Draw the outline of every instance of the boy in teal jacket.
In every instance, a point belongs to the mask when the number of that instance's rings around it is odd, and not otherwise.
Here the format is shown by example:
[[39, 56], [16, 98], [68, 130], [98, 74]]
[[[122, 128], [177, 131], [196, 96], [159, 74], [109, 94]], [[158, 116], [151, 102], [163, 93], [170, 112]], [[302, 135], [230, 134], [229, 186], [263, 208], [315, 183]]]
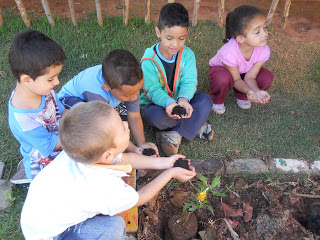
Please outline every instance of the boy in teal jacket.
[[[184, 45], [188, 32], [189, 20], [188, 13], [184, 6], [178, 3], [169, 3], [162, 8], [160, 13], [158, 25], [155, 29], [157, 35], [161, 41], [146, 50], [142, 59], [142, 68], [144, 76], [144, 92], [141, 96], [139, 104], [143, 107], [141, 113], [143, 118], [151, 125], [163, 131], [156, 133], [156, 139], [159, 147], [166, 156], [178, 153], [177, 152], [183, 136], [191, 142], [197, 134], [201, 139], [212, 140], [214, 135], [211, 125], [206, 122], [208, 116], [212, 107], [212, 100], [207, 94], [201, 93], [195, 94], [197, 87], [197, 73], [195, 56], [192, 50]], [[183, 107], [185, 111], [180, 114], [175, 113], [176, 108], [173, 112], [171, 111], [177, 106]]]

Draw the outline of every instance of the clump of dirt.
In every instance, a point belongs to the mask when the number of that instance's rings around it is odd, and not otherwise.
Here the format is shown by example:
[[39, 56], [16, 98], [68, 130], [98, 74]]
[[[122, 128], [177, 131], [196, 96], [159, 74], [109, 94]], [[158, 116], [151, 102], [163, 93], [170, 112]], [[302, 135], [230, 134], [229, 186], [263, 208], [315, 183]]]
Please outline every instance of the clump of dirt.
[[[308, 229], [308, 220], [310, 217], [310, 209], [312, 205], [318, 207], [318, 200], [311, 195], [318, 196], [320, 192], [320, 188], [313, 189], [310, 196], [310, 189], [290, 182], [279, 185], [273, 185], [259, 181], [249, 184], [241, 184], [242, 188], [231, 190], [225, 190], [231, 185], [222, 179], [221, 186], [217, 191], [224, 192], [229, 196], [222, 198], [207, 194], [207, 200], [214, 210], [214, 216], [209, 210], [205, 208], [195, 211], [192, 219], [197, 221], [197, 227], [190, 224], [186, 225], [180, 229], [177, 225], [190, 221], [190, 213], [182, 211], [183, 205], [188, 201], [188, 197], [196, 193], [197, 183], [192, 180], [192, 184], [185, 183], [172, 190], [164, 188], [156, 199], [152, 203], [145, 207], [158, 217], [156, 223], [147, 215], [143, 216], [140, 220], [138, 237], [141, 239], [175, 239], [186, 240], [191, 238], [184, 237], [186, 232], [191, 233], [197, 231], [193, 237], [197, 239], [235, 239], [236, 235], [240, 239], [248, 239], [267, 240], [275, 239], [279, 240], [298, 239], [316, 239], [316, 235]], [[294, 195], [299, 192], [303, 195]]]
[[183, 116], [187, 115], [186, 109], [183, 107], [179, 105], [175, 106], [172, 110], [171, 114], [174, 115]]
[[189, 170], [189, 164], [188, 160], [187, 160], [180, 158], [177, 160], [176, 160], [173, 167], [179, 167]]
[[145, 148], [144, 150], [143, 148], [142, 154], [148, 156], [152, 156], [156, 154], [156, 151], [152, 148]]

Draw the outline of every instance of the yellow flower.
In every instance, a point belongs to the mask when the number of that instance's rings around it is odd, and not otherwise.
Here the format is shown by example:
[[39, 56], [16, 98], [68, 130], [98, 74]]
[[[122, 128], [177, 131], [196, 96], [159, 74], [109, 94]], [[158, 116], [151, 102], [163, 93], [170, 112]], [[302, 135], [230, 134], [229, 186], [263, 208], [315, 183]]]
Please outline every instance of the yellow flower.
[[202, 203], [206, 198], [206, 191], [203, 191], [198, 194], [198, 198]]

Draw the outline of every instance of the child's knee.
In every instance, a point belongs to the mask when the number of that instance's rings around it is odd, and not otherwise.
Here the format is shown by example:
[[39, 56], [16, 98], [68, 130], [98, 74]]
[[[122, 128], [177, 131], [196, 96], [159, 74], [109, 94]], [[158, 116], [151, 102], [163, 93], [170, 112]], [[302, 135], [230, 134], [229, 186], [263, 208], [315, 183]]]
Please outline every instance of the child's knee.
[[209, 70], [210, 88], [219, 88], [224, 87], [229, 88], [230, 86], [230, 82], [232, 82], [232, 77], [229, 71], [230, 70], [228, 70], [222, 66], [214, 66], [216, 67], [211, 67]]

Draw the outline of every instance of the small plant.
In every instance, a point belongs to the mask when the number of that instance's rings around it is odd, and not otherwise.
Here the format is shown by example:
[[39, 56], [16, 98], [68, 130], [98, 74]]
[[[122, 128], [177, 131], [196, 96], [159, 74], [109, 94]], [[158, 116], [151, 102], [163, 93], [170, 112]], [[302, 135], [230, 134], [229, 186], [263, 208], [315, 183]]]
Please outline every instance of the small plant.
[[198, 182], [198, 184], [199, 188], [197, 189], [198, 193], [194, 196], [189, 196], [190, 202], [186, 203], [183, 208], [183, 212], [187, 210], [191, 212], [201, 209], [203, 207], [207, 207], [210, 212], [214, 215], [214, 212], [212, 207], [206, 199], [207, 197], [207, 193], [209, 192], [216, 196], [222, 197], [226, 196], [226, 194], [214, 191], [213, 189], [219, 184], [221, 176], [218, 176], [213, 179], [211, 184], [209, 185], [206, 178], [201, 174], [199, 174], [199, 179], [200, 177], [201, 182]]

